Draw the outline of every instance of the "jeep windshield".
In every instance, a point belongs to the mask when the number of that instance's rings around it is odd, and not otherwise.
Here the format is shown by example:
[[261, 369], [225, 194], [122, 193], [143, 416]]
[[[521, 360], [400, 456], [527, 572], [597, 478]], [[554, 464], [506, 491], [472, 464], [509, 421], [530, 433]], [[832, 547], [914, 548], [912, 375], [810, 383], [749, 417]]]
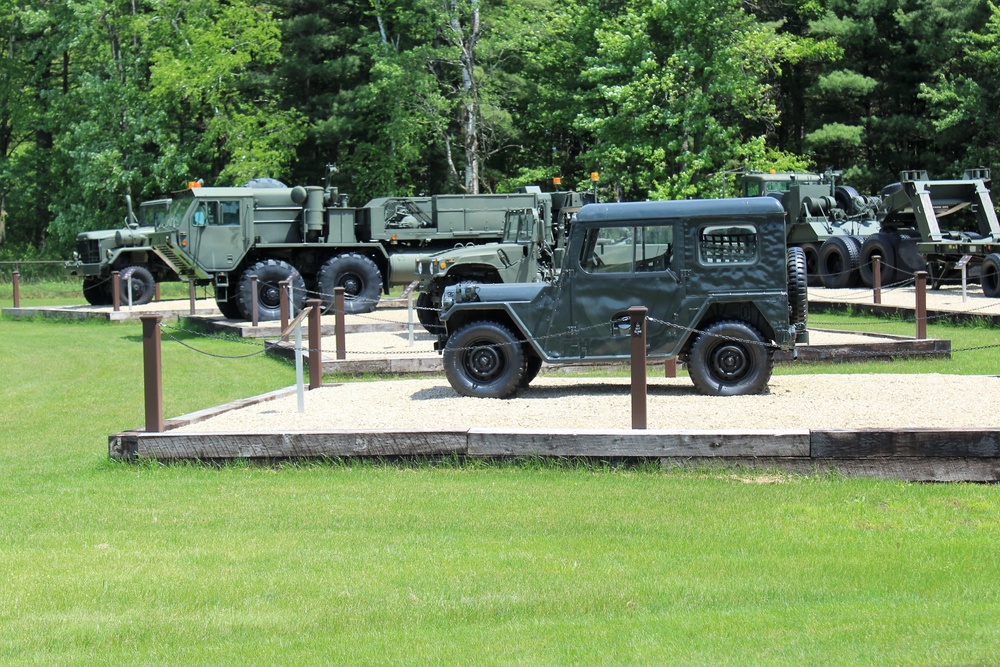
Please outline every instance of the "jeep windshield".
[[157, 228], [175, 229], [179, 228], [184, 217], [193, 200], [193, 196], [187, 195], [173, 200], [166, 212], [158, 221]]

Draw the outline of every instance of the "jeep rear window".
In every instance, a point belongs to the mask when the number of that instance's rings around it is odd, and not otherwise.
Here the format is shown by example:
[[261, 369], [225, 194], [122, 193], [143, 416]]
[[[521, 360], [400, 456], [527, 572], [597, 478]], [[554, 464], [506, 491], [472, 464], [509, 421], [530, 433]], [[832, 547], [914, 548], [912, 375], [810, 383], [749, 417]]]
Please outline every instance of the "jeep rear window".
[[735, 225], [711, 225], [702, 228], [698, 237], [698, 251], [699, 261], [703, 264], [712, 265], [727, 264], [746, 264], [755, 262], [758, 257], [758, 232], [755, 226], [750, 224], [737, 224]]

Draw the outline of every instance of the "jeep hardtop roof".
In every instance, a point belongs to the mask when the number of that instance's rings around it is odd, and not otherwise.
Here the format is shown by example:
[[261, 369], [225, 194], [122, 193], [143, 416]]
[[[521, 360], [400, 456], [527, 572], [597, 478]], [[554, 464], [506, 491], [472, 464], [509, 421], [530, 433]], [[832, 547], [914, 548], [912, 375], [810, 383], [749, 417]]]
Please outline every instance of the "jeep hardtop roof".
[[588, 204], [581, 208], [577, 215], [577, 222], [594, 220], [629, 221], [675, 218], [714, 216], [757, 216], [776, 214], [784, 218], [784, 209], [776, 199], [768, 197], [754, 197], [752, 198], [739, 198], [700, 200], [679, 200], [615, 203]]

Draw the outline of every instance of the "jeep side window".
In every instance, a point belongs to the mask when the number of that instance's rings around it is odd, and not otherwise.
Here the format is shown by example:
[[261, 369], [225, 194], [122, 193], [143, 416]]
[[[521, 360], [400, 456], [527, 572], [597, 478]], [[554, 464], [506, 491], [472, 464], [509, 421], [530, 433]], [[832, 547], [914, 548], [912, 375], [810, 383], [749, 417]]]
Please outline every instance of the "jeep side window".
[[757, 261], [759, 252], [759, 236], [757, 228], [751, 224], [735, 224], [731, 225], [711, 225], [701, 228], [698, 237], [698, 258], [701, 263], [707, 265], [718, 265], [749, 264]]
[[639, 227], [618, 227], [592, 228], [588, 230], [584, 240], [580, 264], [584, 271], [591, 273], [619, 273], [665, 271], [669, 268], [672, 245], [672, 225], [651, 225]]

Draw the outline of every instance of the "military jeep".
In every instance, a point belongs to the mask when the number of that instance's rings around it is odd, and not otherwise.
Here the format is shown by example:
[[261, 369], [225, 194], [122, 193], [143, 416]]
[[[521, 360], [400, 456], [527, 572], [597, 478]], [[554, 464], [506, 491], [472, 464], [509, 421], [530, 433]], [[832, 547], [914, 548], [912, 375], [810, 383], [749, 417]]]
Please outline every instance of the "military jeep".
[[785, 213], [773, 198], [736, 199], [594, 204], [582, 207], [563, 250], [558, 278], [548, 283], [460, 284], [444, 288], [440, 318], [444, 329], [436, 341], [450, 385], [460, 394], [477, 397], [509, 398], [528, 386], [544, 363], [560, 365], [628, 360], [630, 353], [629, 307], [644, 306], [648, 309], [646, 328], [647, 357], [655, 359], [676, 358], [685, 363], [697, 391], [711, 395], [738, 395], [764, 392], [771, 375], [774, 349], [794, 349], [795, 342], [806, 342], [806, 280], [804, 256], [800, 248], [786, 249]]

